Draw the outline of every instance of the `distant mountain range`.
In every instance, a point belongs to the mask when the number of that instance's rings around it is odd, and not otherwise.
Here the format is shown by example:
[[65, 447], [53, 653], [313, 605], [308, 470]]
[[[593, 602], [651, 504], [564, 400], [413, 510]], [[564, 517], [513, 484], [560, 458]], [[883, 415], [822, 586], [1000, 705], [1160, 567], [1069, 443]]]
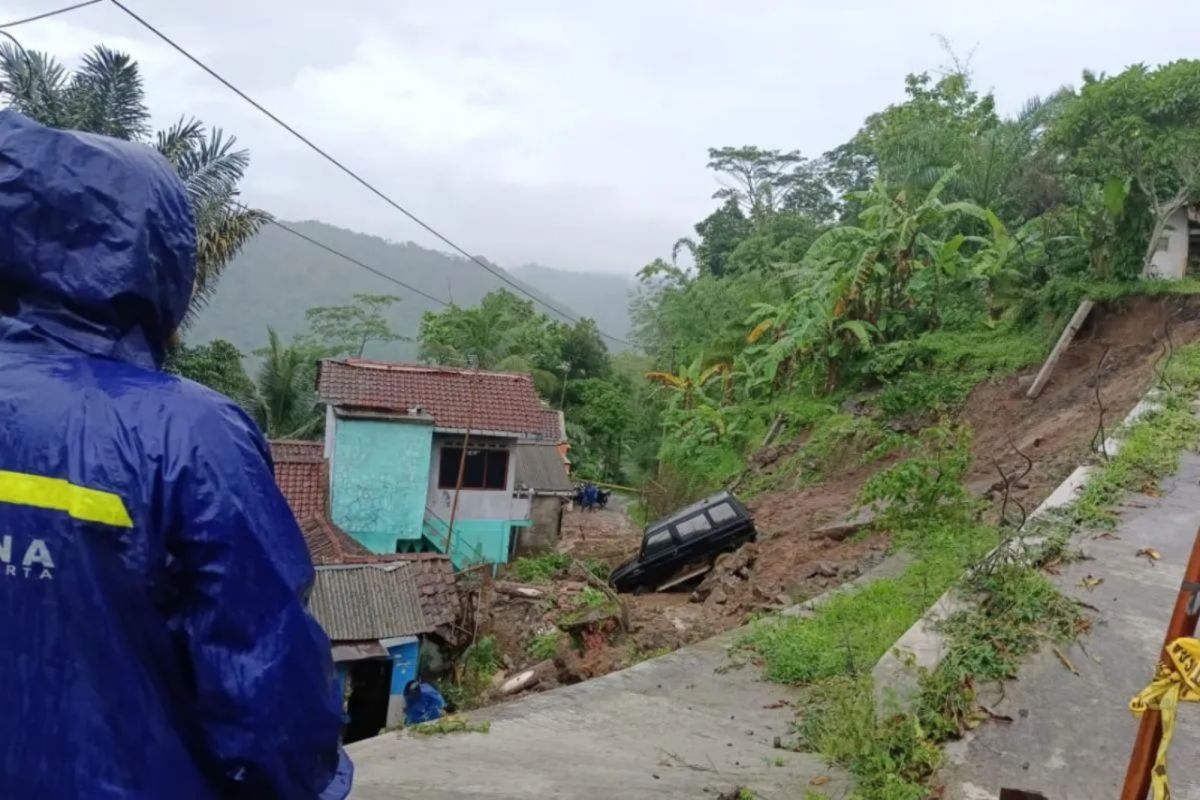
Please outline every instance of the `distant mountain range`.
[[[265, 345], [268, 325], [286, 339], [306, 330], [305, 312], [309, 307], [347, 303], [355, 293], [394, 294], [404, 298], [390, 310], [390, 319], [396, 332], [415, 338], [423, 311], [440, 308], [437, 304], [327, 252], [272, 225], [267, 225], [224, 270], [215, 295], [185, 334], [185, 341], [195, 344], [223, 337], [247, 354]], [[476, 305], [488, 292], [511, 286], [468, 259], [408, 243], [398, 243], [315, 221], [287, 222], [287, 226], [434, 296], [466, 306]], [[603, 331], [625, 339], [630, 328], [628, 308], [633, 279], [614, 274], [564, 271], [530, 264], [505, 273], [536, 296], [573, 315], [594, 318]], [[394, 343], [366, 353], [378, 358], [411, 359], [416, 355], [416, 343]], [[606, 340], [611, 352], [621, 348]], [[539, 305], [538, 310], [556, 315]]]

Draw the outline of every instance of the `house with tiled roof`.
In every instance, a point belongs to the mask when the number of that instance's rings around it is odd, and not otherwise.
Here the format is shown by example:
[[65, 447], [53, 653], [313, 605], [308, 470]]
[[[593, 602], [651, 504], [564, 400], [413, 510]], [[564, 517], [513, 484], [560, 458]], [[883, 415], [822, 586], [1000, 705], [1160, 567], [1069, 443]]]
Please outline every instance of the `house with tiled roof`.
[[[328, 463], [329, 518], [367, 551], [377, 554], [435, 552], [447, 554], [459, 569], [479, 563], [505, 563], [513, 555], [518, 530], [530, 525], [531, 494], [516, 485], [515, 452], [519, 443], [541, 441], [550, 424], [529, 375], [426, 365], [400, 364], [353, 358], [324, 359], [318, 367], [317, 396], [327, 406], [323, 454]], [[565, 441], [560, 419], [552, 435]]]
[[315, 580], [307, 606], [331, 640], [332, 656], [350, 720], [346, 730], [346, 742], [375, 735], [381, 728], [397, 724], [403, 713], [402, 687], [417, 676], [419, 649], [431, 636], [436, 644], [456, 646], [462, 643], [456, 623], [460, 607], [454, 569], [448, 557], [439, 553], [373, 553], [329, 519], [329, 469], [322, 442], [272, 441], [271, 448], [277, 484], [292, 508], [315, 566]]

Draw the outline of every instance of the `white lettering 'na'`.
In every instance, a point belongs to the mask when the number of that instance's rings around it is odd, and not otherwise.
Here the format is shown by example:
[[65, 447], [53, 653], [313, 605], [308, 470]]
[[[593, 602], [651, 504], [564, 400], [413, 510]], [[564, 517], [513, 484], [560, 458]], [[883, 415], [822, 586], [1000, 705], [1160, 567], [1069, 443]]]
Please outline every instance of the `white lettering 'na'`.
[[22, 561], [22, 566], [27, 569], [37, 563], [45, 569], [50, 569], [54, 567], [54, 563], [43, 539], [33, 539], [26, 551]]
[[5, 564], [9, 564], [11, 561], [12, 545], [12, 535], [5, 535], [0, 538], [0, 563]]

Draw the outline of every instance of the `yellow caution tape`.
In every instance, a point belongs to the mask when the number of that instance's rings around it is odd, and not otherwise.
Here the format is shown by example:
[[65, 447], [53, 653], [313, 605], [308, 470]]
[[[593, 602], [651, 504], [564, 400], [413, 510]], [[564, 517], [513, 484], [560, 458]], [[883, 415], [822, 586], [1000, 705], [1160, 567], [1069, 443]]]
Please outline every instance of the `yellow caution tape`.
[[1179, 638], [1170, 643], [1166, 649], [1169, 661], [1167, 665], [1160, 665], [1152, 682], [1129, 702], [1130, 711], [1139, 719], [1146, 710], [1158, 710], [1161, 716], [1162, 735], [1151, 777], [1153, 800], [1169, 800], [1171, 795], [1167, 774], [1167, 756], [1175, 725], [1177, 705], [1181, 702], [1200, 702], [1200, 640], [1193, 638]]

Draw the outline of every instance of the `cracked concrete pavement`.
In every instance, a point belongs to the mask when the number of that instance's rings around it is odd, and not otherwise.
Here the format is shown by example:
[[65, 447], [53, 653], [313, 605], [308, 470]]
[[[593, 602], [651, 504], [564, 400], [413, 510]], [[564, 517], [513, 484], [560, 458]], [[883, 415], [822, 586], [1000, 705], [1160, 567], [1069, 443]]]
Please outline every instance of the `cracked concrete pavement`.
[[[1004, 685], [1002, 695], [991, 687], [981, 687], [981, 700], [995, 713], [1013, 718], [1011, 723], [989, 722], [946, 748], [946, 765], [935, 782], [945, 783], [947, 800], [994, 800], [1002, 787], [1036, 791], [1053, 800], [1087, 799], [1118, 796], [1137, 726], [1126, 705], [1150, 680], [1200, 520], [1200, 455], [1185, 453], [1177, 474], [1161, 481], [1161, 496], [1131, 495], [1123, 503], [1117, 528], [1110, 533], [1094, 532], [1075, 542], [1088, 558], [1064, 566], [1054, 580], [1064, 592], [1095, 608], [1093, 629], [1063, 653], [1080, 674], [1074, 675], [1048, 646], [1023, 665], [1017, 679]], [[1175, 800], [1200, 800], [1200, 705], [1182, 705], [1168, 764]], [[1158, 562], [1136, 555], [1141, 548], [1153, 548], [1162, 555]], [[1090, 591], [1081, 584], [1088, 575], [1103, 581]]]

